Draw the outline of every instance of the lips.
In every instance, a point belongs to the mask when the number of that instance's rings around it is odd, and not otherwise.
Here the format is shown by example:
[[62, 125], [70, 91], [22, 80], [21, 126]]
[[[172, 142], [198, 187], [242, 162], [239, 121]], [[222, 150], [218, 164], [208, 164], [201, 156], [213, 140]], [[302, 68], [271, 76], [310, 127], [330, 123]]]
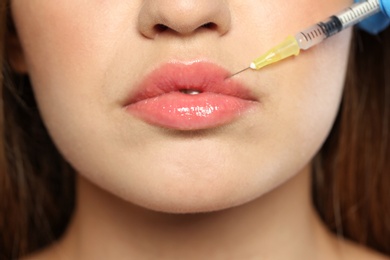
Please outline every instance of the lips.
[[212, 128], [227, 124], [235, 120], [246, 111], [250, 110], [256, 102], [255, 98], [249, 93], [251, 92], [233, 79], [225, 79], [231, 74], [224, 69], [213, 64], [204, 62], [197, 62], [192, 64], [174, 63], [169, 63], [162, 66], [146, 76], [146, 77], [137, 88], [137, 90], [126, 103], [125, 108], [127, 112], [150, 124], [166, 128], [181, 130], [198, 130]]

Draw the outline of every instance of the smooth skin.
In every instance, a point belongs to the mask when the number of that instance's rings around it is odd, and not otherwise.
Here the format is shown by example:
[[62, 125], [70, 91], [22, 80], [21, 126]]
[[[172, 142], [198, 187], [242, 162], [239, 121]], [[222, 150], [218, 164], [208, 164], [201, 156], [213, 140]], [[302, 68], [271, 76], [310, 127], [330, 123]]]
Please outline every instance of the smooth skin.
[[310, 193], [310, 163], [329, 133], [339, 108], [346, 68], [352, 30], [347, 30], [300, 56], [256, 72], [246, 72], [237, 76], [237, 80], [249, 88], [257, 99], [256, 108], [224, 127], [196, 132], [179, 132], [152, 126], [125, 112], [122, 101], [132, 93], [142, 77], [162, 64], [173, 61], [187, 63], [202, 61], [214, 62], [232, 72], [242, 69], [254, 58], [291, 34], [351, 4], [349, 0], [317, 0], [315, 6], [311, 0], [286, 1], [282, 0], [174, 0], [114, 1], [96, 0], [12, 0], [12, 13], [19, 37], [12, 45], [11, 62], [16, 71], [29, 74], [44, 122], [59, 150], [78, 172], [77, 208], [67, 233], [57, 244], [35, 255], [31, 259], [385, 259], [380, 256], [330, 235], [318, 218], [311, 204]]

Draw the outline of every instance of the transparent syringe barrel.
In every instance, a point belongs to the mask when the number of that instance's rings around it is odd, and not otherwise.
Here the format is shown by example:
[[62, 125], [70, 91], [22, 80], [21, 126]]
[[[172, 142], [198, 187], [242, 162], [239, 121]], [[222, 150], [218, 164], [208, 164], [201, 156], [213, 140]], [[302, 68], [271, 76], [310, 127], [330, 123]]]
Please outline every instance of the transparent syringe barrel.
[[327, 37], [323, 32], [321, 28], [318, 24], [315, 25], [307, 29], [296, 34], [295, 37], [301, 50], [306, 50], [315, 45], [316, 45], [326, 39]]
[[320, 22], [296, 34], [295, 37], [299, 45], [302, 50], [306, 50], [313, 46], [314, 46], [321, 42], [327, 38], [345, 29], [358, 23], [368, 17], [376, 13], [380, 12], [380, 7], [379, 0], [367, 0], [367, 1], [356, 3], [337, 14], [331, 17], [325, 21]]

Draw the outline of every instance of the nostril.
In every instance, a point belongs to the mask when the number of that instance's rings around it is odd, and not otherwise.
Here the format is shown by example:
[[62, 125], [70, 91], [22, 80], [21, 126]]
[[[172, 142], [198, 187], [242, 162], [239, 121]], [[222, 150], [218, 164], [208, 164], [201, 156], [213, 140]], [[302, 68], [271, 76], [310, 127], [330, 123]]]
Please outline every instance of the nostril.
[[163, 24], [158, 24], [154, 26], [154, 30], [159, 33], [166, 31], [168, 28], [169, 27]]
[[[170, 27], [166, 25], [162, 24], [156, 24], [154, 27], [154, 31], [157, 33], [161, 33], [170, 29]], [[209, 22], [204, 24], [197, 28], [204, 28], [213, 30], [217, 28], [217, 25], [215, 23]]]
[[206, 23], [201, 26], [201, 28], [212, 29], [216, 29], [217, 27], [218, 26], [214, 23], [210, 22], [208, 23]]

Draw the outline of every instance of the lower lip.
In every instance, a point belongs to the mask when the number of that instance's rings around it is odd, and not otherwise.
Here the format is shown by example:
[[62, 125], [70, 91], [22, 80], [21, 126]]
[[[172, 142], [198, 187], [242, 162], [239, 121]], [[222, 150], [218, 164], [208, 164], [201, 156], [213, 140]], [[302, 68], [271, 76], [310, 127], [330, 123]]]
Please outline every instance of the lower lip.
[[127, 106], [127, 111], [150, 124], [172, 129], [183, 130], [199, 130], [217, 127], [231, 122], [244, 112], [249, 110], [253, 104], [253, 101], [247, 100], [232, 96], [208, 92], [192, 95], [186, 94], [179, 92], [172, 92], [155, 97], [142, 100]]

